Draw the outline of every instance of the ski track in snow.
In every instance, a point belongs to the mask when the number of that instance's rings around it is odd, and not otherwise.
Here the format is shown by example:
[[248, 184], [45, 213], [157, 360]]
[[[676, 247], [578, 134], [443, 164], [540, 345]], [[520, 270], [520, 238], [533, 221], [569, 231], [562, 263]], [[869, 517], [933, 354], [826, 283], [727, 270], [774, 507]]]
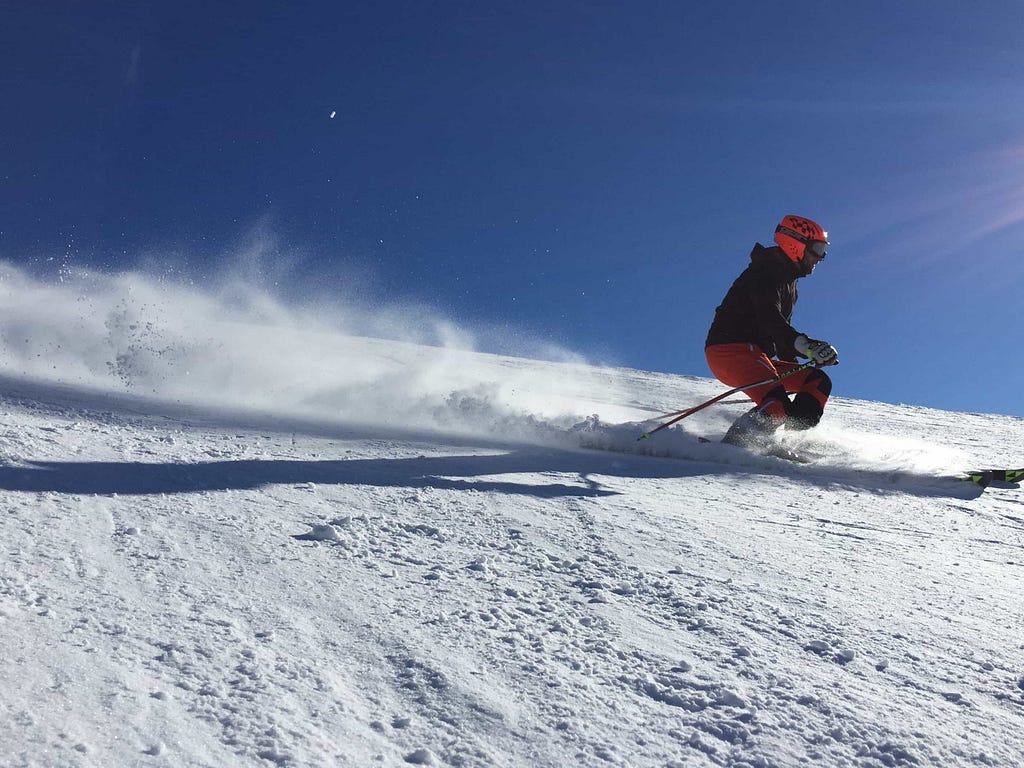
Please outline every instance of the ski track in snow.
[[[356, 422], [183, 404], [10, 378], [2, 412], [0, 607], [0, 763], [6, 766], [438, 765], [443, 766], [1016, 766], [1024, 753], [1024, 652], [1020, 631], [1024, 500], [1017, 489], [978, 489], [945, 477], [966, 455], [994, 465], [1021, 458], [1020, 420], [837, 400], [820, 430], [786, 439], [829, 456], [806, 468], [694, 440], [693, 433], [718, 434], [736, 408], [637, 444], [643, 415], [703, 399], [718, 386], [705, 380], [593, 368], [578, 393], [561, 379], [559, 397], [613, 410], [619, 423], [512, 411], [474, 390], [456, 389], [436, 404], [429, 423], [375, 429]], [[499, 367], [535, 382], [550, 382], [551, 364], [480, 356], [471, 378]]]

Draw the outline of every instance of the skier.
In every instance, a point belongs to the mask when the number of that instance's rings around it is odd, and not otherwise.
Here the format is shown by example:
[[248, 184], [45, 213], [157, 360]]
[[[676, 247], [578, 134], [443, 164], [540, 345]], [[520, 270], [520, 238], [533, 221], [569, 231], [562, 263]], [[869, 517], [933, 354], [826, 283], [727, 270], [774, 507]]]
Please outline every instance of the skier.
[[[838, 364], [838, 351], [829, 343], [813, 339], [792, 328], [791, 319], [797, 296], [796, 280], [811, 275], [819, 262], [825, 258], [828, 244], [827, 233], [815, 221], [788, 214], [775, 229], [774, 248], [754, 244], [749, 265], [735, 281], [718, 307], [706, 340], [705, 353], [711, 372], [727, 386], [736, 387], [795, 369], [797, 355], [807, 358], [821, 367]], [[819, 423], [832, 387], [831, 378], [819, 367], [814, 367], [776, 382], [743, 390], [757, 405], [734, 422], [724, 438], [724, 442], [750, 447], [763, 443], [784, 423], [788, 429], [807, 429]]]

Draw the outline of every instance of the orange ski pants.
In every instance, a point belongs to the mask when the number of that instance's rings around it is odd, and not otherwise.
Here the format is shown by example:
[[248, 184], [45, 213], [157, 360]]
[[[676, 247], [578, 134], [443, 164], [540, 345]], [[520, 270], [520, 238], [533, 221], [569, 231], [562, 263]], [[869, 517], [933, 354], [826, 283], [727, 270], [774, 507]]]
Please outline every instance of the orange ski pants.
[[[708, 346], [705, 351], [708, 364], [716, 378], [730, 387], [739, 387], [747, 383], [759, 381], [800, 367], [798, 363], [769, 358], [757, 345], [744, 342]], [[824, 372], [816, 368], [809, 368], [781, 380], [743, 390], [766, 414], [780, 421], [785, 420], [788, 410], [789, 400], [785, 393], [805, 393], [814, 399], [823, 411], [831, 389], [831, 383]]]

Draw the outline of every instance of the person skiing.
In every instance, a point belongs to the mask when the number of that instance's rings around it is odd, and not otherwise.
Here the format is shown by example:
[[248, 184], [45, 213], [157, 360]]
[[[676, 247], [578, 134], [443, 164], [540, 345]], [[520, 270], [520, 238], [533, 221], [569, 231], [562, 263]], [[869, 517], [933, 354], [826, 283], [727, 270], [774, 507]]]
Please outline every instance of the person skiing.
[[789, 429], [807, 429], [819, 423], [832, 388], [831, 378], [820, 368], [838, 364], [838, 353], [830, 343], [816, 340], [796, 330], [790, 323], [797, 298], [797, 280], [813, 273], [815, 268], [825, 257], [829, 243], [827, 234], [818, 223], [803, 217], [787, 215], [775, 229], [773, 248], [755, 243], [750, 256], [750, 263], [735, 281], [716, 310], [705, 344], [706, 361], [716, 378], [731, 387], [738, 387], [798, 368], [797, 355], [814, 361], [816, 366], [771, 383], [743, 390], [755, 402], [755, 407], [736, 420], [722, 442], [756, 448], [784, 424]]

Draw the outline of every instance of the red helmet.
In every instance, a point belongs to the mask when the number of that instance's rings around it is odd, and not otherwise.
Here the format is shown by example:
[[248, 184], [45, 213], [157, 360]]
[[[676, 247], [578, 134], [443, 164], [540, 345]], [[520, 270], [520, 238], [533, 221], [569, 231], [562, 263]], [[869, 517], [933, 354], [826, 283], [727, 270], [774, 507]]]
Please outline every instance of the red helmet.
[[[809, 219], [793, 215], [786, 215], [775, 230], [774, 241], [793, 262], [800, 262], [803, 257], [808, 246], [813, 243], [821, 243], [828, 246], [827, 234], [820, 225]], [[818, 246], [821, 250], [821, 256], [824, 257], [824, 249]]]

